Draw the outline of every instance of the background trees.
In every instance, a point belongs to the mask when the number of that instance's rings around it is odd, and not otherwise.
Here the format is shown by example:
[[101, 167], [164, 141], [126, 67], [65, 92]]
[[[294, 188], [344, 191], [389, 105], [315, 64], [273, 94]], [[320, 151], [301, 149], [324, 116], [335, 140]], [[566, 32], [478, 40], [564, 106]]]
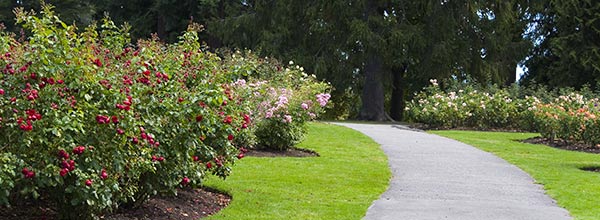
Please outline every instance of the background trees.
[[[107, 0], [59, 1], [45, 0], [56, 5], [57, 11], [70, 21], [83, 24], [102, 17], [107, 11], [116, 22], [129, 22], [132, 26], [132, 38], [149, 37], [153, 32], [163, 40], [172, 42], [191, 20], [207, 27], [202, 36], [210, 48], [251, 49], [262, 55], [295, 62], [324, 80], [330, 81], [335, 88], [333, 99], [336, 106], [330, 113], [331, 117], [350, 117], [371, 120], [402, 119], [405, 100], [421, 89], [431, 78], [444, 79], [450, 78], [506, 86], [516, 82], [516, 71], [518, 63], [527, 67], [523, 84], [539, 83], [551, 86], [568, 86], [579, 87], [586, 83], [595, 85], [600, 77], [600, 56], [598, 52], [600, 22], [597, 15], [600, 10], [600, 4], [594, 1], [558, 0], [531, 1], [527, 0], [486, 1], [482, 0], [427, 0], [419, 1], [397, 0], [331, 0], [327, 1], [259, 0], [139, 0], [125, 1]], [[37, 8], [40, 1], [11, 0], [1, 2], [0, 18], [10, 30], [11, 7]]]
[[533, 17], [527, 37], [535, 42], [536, 46], [531, 52], [528, 59], [525, 63], [528, 69], [525, 79], [529, 82], [533, 81], [555, 87], [569, 86], [578, 88], [586, 84], [597, 90], [600, 77], [600, 15], [600, 1], [574, 1], [570, 0], [564, 1], [551, 0], [540, 6], [529, 16]]

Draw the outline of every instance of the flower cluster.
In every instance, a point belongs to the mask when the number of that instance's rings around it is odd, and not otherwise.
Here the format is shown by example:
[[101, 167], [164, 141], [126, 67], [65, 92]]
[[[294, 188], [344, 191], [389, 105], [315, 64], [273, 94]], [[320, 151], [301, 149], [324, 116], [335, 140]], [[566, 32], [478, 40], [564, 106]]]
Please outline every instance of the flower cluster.
[[254, 132], [257, 139], [256, 146], [282, 150], [292, 147], [301, 141], [305, 132], [304, 127], [307, 122], [314, 119], [323, 112], [331, 97], [327, 92], [329, 88], [328, 84], [317, 81], [314, 76], [310, 76], [304, 72], [303, 67], [291, 65], [285, 69], [283, 65], [274, 60], [258, 58], [249, 52], [243, 56], [232, 54], [230, 61], [240, 70], [234, 69], [234, 71], [252, 72], [248, 77], [248, 81], [239, 81], [233, 84], [238, 88], [243, 88], [249, 99], [253, 101], [253, 115], [256, 125]]

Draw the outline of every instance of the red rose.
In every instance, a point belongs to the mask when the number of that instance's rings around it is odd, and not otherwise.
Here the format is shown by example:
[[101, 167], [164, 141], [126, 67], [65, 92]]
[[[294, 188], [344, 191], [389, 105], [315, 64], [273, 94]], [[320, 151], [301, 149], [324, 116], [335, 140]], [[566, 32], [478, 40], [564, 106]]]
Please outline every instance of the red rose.
[[61, 177], [63, 177], [67, 175], [69, 171], [67, 168], [62, 168], [64, 169], [61, 169], [59, 173]]
[[85, 147], [83, 146], [78, 146], [74, 148], [73, 148], [72, 152], [75, 154], [80, 155], [85, 151]]
[[102, 67], [102, 61], [101, 63], [100, 59], [96, 58], [97, 59], [93, 60], [93, 62], [96, 66], [101, 67]]
[[58, 154], [60, 158], [67, 159], [69, 159], [69, 155], [66, 151], [61, 149]]
[[226, 116], [223, 122], [227, 124], [231, 124], [232, 122], [232, 117], [230, 116]]
[[190, 179], [188, 177], [184, 177], [181, 182], [181, 184], [185, 186], [186, 185], [190, 182]]
[[108, 178], [108, 175], [105, 169], [102, 169], [101, 173], [100, 178], [104, 180]]
[[112, 122], [116, 124], [120, 121], [119, 120], [117, 116], [112, 116], [111, 119]]

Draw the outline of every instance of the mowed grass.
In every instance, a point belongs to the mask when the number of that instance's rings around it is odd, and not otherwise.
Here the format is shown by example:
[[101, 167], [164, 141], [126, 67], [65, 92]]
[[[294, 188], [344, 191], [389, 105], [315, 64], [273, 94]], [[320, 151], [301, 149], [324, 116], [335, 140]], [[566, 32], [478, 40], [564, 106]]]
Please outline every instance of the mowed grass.
[[600, 155], [562, 150], [546, 146], [523, 143], [516, 141], [536, 136], [538, 134], [525, 133], [482, 132], [468, 131], [430, 131], [432, 133], [454, 139], [492, 153], [519, 167], [531, 175], [536, 181], [544, 186], [546, 193], [556, 200], [559, 206], [566, 208], [575, 219], [586, 220], [600, 220], [600, 173], [579, 170], [580, 168], [594, 166], [600, 167]]
[[228, 207], [207, 219], [281, 219], [285, 220], [294, 219], [361, 219], [372, 202], [378, 198], [386, 189], [391, 175], [385, 155], [376, 143], [369, 138], [356, 131], [344, 127], [320, 123], [311, 123], [308, 127], [308, 134], [306, 140], [297, 147], [314, 150], [319, 153], [321, 157], [301, 158], [261, 158], [247, 157], [238, 162], [233, 169], [232, 175], [225, 180], [214, 178], [208, 179], [205, 185], [228, 193], [234, 198]]

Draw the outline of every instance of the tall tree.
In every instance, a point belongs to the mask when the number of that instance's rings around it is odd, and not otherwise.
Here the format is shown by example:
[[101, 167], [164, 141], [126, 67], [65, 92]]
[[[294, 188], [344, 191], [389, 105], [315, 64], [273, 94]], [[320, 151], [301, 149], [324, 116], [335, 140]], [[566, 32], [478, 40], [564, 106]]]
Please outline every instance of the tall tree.
[[14, 0], [2, 0], [0, 3], [0, 23], [3, 23], [9, 31], [18, 32], [20, 29], [15, 28], [15, 16], [13, 13], [14, 8], [21, 7], [27, 10], [41, 11], [41, 4], [48, 4], [53, 5], [57, 14], [61, 16], [61, 19], [66, 23], [74, 23], [80, 26], [85, 26], [89, 24], [93, 21], [93, 17], [96, 12], [91, 0]]
[[532, 51], [531, 55], [525, 64], [528, 69], [525, 78], [526, 82], [535, 82], [545, 84], [554, 87], [562, 87], [566, 86], [578, 88], [587, 84], [597, 89], [600, 82], [600, 15], [600, 2], [588, 0], [581, 1], [575, 0], [546, 0], [535, 13], [531, 15], [533, 21], [528, 37], [537, 44]]

